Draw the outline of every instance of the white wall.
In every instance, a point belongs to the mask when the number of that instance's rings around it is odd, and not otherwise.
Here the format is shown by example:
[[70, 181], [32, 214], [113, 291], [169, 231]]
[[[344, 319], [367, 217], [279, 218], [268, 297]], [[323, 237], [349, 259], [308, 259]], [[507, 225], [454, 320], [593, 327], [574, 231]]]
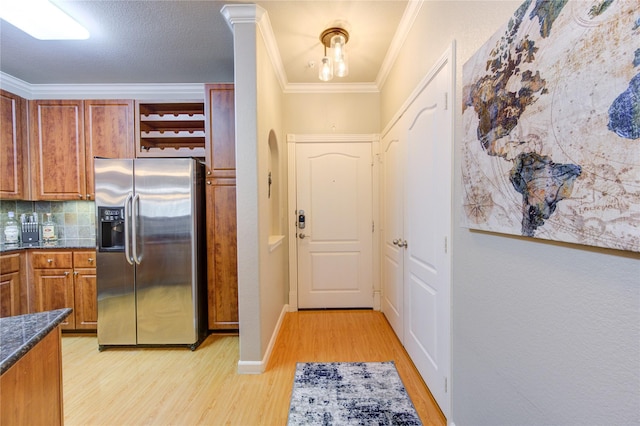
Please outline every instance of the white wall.
[[299, 94], [287, 93], [285, 97], [285, 120], [286, 132], [290, 134], [345, 134], [349, 133], [362, 134], [378, 133], [380, 122], [380, 95], [376, 93], [353, 93]]
[[471, 231], [461, 227], [461, 134], [461, 90], [462, 64], [513, 14], [521, 1], [425, 1], [384, 87], [381, 98], [382, 128], [386, 125], [398, 108], [454, 39], [457, 47], [456, 119], [455, 136], [452, 319], [453, 336], [452, 359], [452, 420], [457, 425], [616, 425], [640, 423], [640, 254]]
[[[284, 306], [288, 301], [288, 253], [286, 240], [274, 248], [269, 246], [271, 223], [268, 181], [270, 166], [269, 135], [273, 130], [278, 142], [279, 163], [281, 167], [279, 176], [287, 176], [286, 167], [286, 138], [282, 129], [283, 113], [283, 95], [266, 48], [262, 34], [260, 32], [257, 42], [257, 58], [259, 73], [257, 77], [257, 93], [258, 133], [257, 137], [259, 161], [258, 165], [259, 209], [260, 285], [261, 351], [264, 355], [274, 334], [279, 318]], [[283, 213], [285, 197], [280, 197], [279, 210]], [[284, 234], [287, 228], [285, 224], [280, 223], [280, 228]], [[273, 185], [278, 185], [283, 182], [274, 182]], [[275, 186], [271, 189], [275, 192]]]

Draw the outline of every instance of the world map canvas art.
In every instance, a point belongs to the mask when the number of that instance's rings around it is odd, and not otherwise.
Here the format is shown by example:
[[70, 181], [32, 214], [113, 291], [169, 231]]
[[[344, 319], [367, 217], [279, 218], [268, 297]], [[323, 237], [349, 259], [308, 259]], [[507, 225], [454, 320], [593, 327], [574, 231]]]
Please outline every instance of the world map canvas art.
[[463, 225], [469, 228], [636, 252], [640, 251], [640, 2], [636, 0], [526, 0], [515, 12], [508, 22], [464, 64], [462, 105], [463, 137], [462, 145]]

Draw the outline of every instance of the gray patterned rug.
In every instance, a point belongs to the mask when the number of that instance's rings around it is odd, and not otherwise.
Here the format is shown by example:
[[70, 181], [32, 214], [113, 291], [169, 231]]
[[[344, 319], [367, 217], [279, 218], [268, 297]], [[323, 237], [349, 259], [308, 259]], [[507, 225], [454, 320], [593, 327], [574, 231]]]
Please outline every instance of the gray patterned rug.
[[420, 420], [399, 376], [393, 361], [386, 362], [360, 363], [297, 363], [287, 425], [422, 425]]

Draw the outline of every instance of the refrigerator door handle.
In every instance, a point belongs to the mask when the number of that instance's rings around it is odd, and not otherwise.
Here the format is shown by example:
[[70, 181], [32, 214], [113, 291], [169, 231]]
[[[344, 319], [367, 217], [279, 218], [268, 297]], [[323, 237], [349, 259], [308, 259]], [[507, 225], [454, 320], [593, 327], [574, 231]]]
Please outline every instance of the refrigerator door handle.
[[124, 222], [125, 220], [124, 240], [125, 258], [130, 265], [134, 265], [134, 260], [131, 254], [131, 218], [132, 220], [131, 211], [133, 194], [129, 193], [125, 200], [124, 207]]
[[131, 219], [132, 227], [132, 232], [133, 236], [132, 239], [133, 259], [136, 264], [140, 265], [142, 258], [141, 253], [139, 256], [138, 249], [138, 233], [137, 229], [138, 225], [139, 209], [140, 198], [139, 194], [136, 194], [133, 199], [132, 204], [132, 221]]

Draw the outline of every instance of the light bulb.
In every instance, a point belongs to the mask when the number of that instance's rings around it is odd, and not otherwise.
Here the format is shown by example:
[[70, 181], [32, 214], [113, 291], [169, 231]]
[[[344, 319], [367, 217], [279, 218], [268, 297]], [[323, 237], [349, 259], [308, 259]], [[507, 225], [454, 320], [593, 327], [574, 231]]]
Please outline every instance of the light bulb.
[[348, 75], [349, 71], [348, 62], [346, 52], [345, 52], [342, 57], [343, 58], [339, 61], [335, 61], [334, 66], [335, 75], [338, 77], [344, 77]]
[[331, 41], [332, 54], [334, 62], [335, 75], [339, 77], [344, 77], [348, 75], [348, 67], [346, 47], [346, 38], [342, 35], [340, 34], [332, 36]]
[[343, 60], [344, 50], [346, 42], [345, 37], [341, 35], [335, 35], [331, 37], [330, 46], [333, 52], [334, 61], [338, 62]]
[[321, 60], [321, 64], [319, 68], [319, 79], [323, 81], [330, 81], [333, 77], [333, 65], [332, 60], [328, 56], [324, 56]]

